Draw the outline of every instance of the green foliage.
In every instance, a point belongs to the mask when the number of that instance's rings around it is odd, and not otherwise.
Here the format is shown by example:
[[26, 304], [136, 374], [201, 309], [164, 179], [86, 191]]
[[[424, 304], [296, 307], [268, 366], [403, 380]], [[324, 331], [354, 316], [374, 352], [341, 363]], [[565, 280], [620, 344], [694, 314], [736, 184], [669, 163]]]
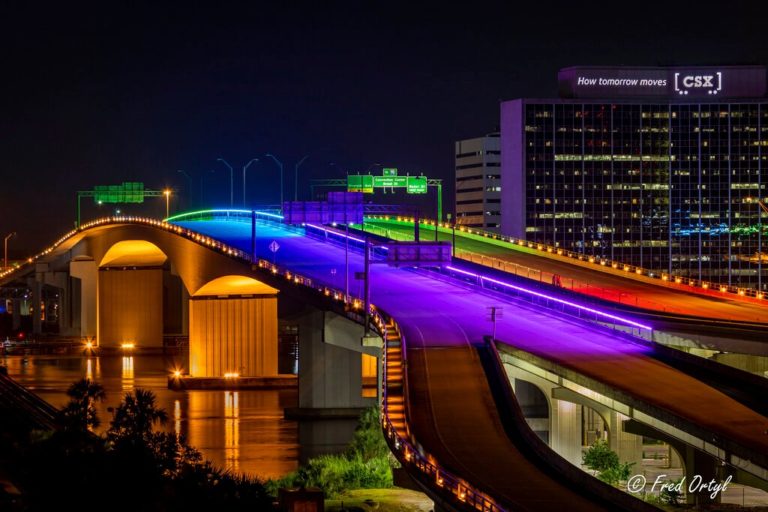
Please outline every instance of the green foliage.
[[279, 488], [286, 487], [320, 487], [330, 499], [350, 489], [375, 488], [388, 488], [393, 485], [391, 465], [392, 456], [382, 433], [378, 408], [370, 408], [362, 414], [352, 439], [346, 451], [339, 455], [322, 455], [311, 459], [297, 471], [281, 479], [268, 481], [267, 488], [271, 495], [276, 495]]
[[[214, 510], [241, 511], [272, 510], [272, 501], [261, 482], [221, 471], [202, 461], [201, 454], [174, 433], [154, 432], [154, 425], [166, 421], [167, 415], [157, 405], [155, 395], [149, 391], [137, 389], [134, 394], [128, 394], [116, 411], [115, 418], [105, 438], [80, 429], [66, 428], [49, 435], [30, 435], [28, 444], [14, 446], [15, 453], [4, 455], [11, 458], [29, 511], [72, 510], [93, 508], [94, 503], [103, 503], [111, 512]], [[91, 401], [99, 398], [94, 386], [75, 383], [73, 401], [83, 404], [81, 397], [88, 396]]]
[[349, 459], [358, 457], [365, 461], [377, 458], [387, 458], [390, 452], [389, 448], [385, 440], [382, 432], [379, 409], [375, 407], [372, 407], [363, 412], [346, 452]]
[[624, 481], [628, 480], [630, 475], [632, 466], [634, 466], [634, 463], [626, 463], [617, 463], [617, 465], [610, 467], [599, 472], [597, 476], [601, 480], [612, 485], [617, 485], [620, 481]]
[[600, 472], [619, 466], [619, 458], [617, 453], [612, 451], [606, 442], [602, 440], [598, 440], [591, 445], [583, 455], [583, 464], [592, 470]]
[[392, 474], [386, 457], [372, 458], [366, 461], [359, 457], [348, 458], [344, 455], [322, 455], [311, 459], [297, 471], [278, 481], [272, 486], [275, 490], [281, 487], [318, 487], [324, 490], [327, 497], [334, 497], [349, 489], [372, 488], [387, 488], [392, 486]]
[[96, 410], [95, 403], [104, 400], [106, 396], [103, 386], [88, 379], [82, 379], [74, 383], [69, 387], [66, 394], [70, 397], [70, 401], [60, 413], [60, 420], [66, 430], [85, 432], [98, 427], [101, 423]]
[[164, 409], [157, 407], [156, 395], [151, 391], [138, 388], [132, 393], [127, 393], [121, 405], [117, 408], [107, 437], [113, 441], [128, 440], [132, 441], [147, 440], [151, 438], [155, 424], [164, 425], [169, 417]]
[[621, 481], [625, 481], [630, 477], [631, 469], [634, 463], [620, 462], [618, 454], [611, 449], [605, 441], [601, 440], [597, 440], [583, 455], [583, 464], [592, 470], [597, 472], [597, 477], [601, 480], [612, 485], [616, 485]]
[[680, 501], [682, 497], [682, 491], [677, 489], [682, 479], [679, 479], [672, 482], [673, 485], [668, 485], [663, 488], [660, 492], [659, 497], [660, 501], [664, 504], [676, 507], [680, 505]]

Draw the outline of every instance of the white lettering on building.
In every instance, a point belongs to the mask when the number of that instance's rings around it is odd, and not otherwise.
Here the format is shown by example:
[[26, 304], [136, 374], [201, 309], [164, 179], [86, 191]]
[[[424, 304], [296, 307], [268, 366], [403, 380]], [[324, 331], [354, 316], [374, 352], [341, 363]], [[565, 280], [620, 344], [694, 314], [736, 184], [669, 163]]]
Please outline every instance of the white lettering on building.
[[667, 79], [647, 79], [625, 78], [617, 78], [595, 77], [595, 78], [579, 76], [576, 83], [577, 86], [590, 86], [624, 87], [667, 87]]
[[688, 75], [682, 76], [677, 71], [674, 76], [674, 89], [681, 95], [687, 95], [690, 89], [706, 89], [708, 94], [715, 95], [722, 90], [722, 72], [717, 72], [712, 75]]

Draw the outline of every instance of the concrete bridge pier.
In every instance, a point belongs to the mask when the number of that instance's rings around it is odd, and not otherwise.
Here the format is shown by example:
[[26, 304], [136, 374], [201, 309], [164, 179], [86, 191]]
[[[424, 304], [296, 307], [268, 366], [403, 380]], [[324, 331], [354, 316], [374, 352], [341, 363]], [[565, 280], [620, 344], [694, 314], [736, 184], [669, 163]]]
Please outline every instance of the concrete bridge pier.
[[508, 374], [515, 394], [528, 424], [534, 432], [552, 448], [558, 454], [573, 464], [580, 467], [582, 460], [582, 411], [580, 407], [573, 403], [557, 399], [552, 394], [552, 390], [555, 386], [547, 381], [510, 365], [505, 365]]
[[343, 317], [330, 312], [307, 307], [291, 320], [298, 324], [299, 348], [299, 372], [298, 383], [299, 389], [298, 408], [286, 410], [286, 415], [298, 418], [347, 417], [357, 417], [363, 409], [376, 404], [376, 397], [363, 397], [363, 377], [371, 378], [370, 363], [365, 365], [369, 368], [364, 377], [364, 356], [380, 358], [380, 349], [372, 347], [363, 347], [361, 343], [362, 330], [359, 325]]
[[42, 334], [42, 324], [40, 312], [40, 307], [42, 300], [42, 284], [37, 274], [33, 280], [28, 280], [28, 286], [31, 292], [31, 302], [32, 332], [34, 335], [38, 335]]
[[77, 289], [77, 293], [72, 293], [73, 302], [79, 300], [77, 304], [73, 303], [73, 312], [77, 313], [72, 320], [72, 327], [81, 337], [95, 338], [97, 334], [97, 289], [98, 269], [95, 261], [91, 258], [78, 258], [71, 261], [69, 267], [70, 275], [76, 283], [73, 287]]
[[626, 431], [623, 422], [629, 418], [585, 396], [563, 387], [555, 386], [551, 389], [552, 397], [585, 407], [594, 411], [602, 418], [607, 432], [607, 441], [610, 448], [617, 453], [622, 462], [634, 463], [636, 469], [642, 465], [643, 455], [642, 437]]
[[361, 345], [362, 327], [340, 315], [287, 300], [280, 304], [285, 310], [281, 316], [286, 322], [292, 323], [298, 327], [298, 407], [285, 409], [285, 418], [299, 420], [300, 462], [304, 462], [317, 455], [341, 452], [351, 439], [361, 413], [367, 408], [377, 404], [377, 392], [381, 387], [379, 366], [381, 359], [381, 348]]
[[[504, 365], [529, 426], [559, 454], [574, 465], [582, 467], [582, 447], [587, 446], [599, 438], [605, 438], [610, 448], [616, 452], [622, 462], [634, 463], [637, 469], [642, 463], [642, 438], [624, 430], [622, 424], [624, 416], [586, 397], [512, 365]], [[598, 431], [591, 434], [584, 426], [584, 418], [582, 411], [592, 411], [599, 416]]]
[[[768, 492], [768, 481], [763, 480], [752, 474], [735, 467], [730, 466], [715, 457], [670, 436], [654, 428], [631, 419], [625, 421], [625, 430], [644, 436], [659, 440], [668, 444], [672, 452], [676, 452], [676, 461], [682, 465], [686, 479], [686, 486], [690, 485], [694, 477], [700, 474], [705, 484], [713, 479], [718, 483], [723, 482], [731, 475], [731, 482], [759, 489]], [[697, 494], [689, 494], [686, 501], [690, 504], [720, 503], [721, 493], [718, 493], [714, 500], [710, 498], [710, 492], [701, 492]]]
[[189, 341], [190, 359], [189, 378], [230, 379], [260, 378], [277, 376], [277, 296], [278, 290], [247, 276], [231, 275], [214, 279], [195, 292], [189, 299]]
[[13, 304], [12, 323], [12, 329], [16, 330], [20, 329], [21, 325], [21, 317], [22, 299], [18, 298], [14, 298], [12, 304]]

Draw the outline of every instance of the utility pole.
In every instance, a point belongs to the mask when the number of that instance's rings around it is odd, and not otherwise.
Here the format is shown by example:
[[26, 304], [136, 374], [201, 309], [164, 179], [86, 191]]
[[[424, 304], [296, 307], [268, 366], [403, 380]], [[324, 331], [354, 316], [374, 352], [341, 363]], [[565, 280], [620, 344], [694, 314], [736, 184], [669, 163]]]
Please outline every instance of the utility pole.
[[242, 170], [243, 192], [243, 201], [242, 205], [244, 209], [246, 206], [246, 172], [248, 168], [252, 163], [257, 162], [260, 160], [257, 158], [253, 158], [244, 166]]
[[364, 336], [368, 336], [369, 332], [370, 300], [370, 242], [367, 234], [365, 237], [364, 270], [365, 279], [364, 282], [364, 307], [365, 317], [364, 324]]
[[4, 242], [4, 270], [8, 268], [8, 240], [12, 237], [16, 235], [16, 232], [12, 232], [5, 237]]
[[492, 338], [495, 342], [496, 336], [496, 331], [497, 319], [501, 317], [501, 312], [503, 308], [496, 306], [491, 306], [487, 308], [490, 310], [490, 319], [493, 323]]
[[283, 205], [283, 201], [284, 197], [283, 195], [284, 191], [283, 176], [283, 163], [270, 153], [268, 153], [264, 155], [272, 159], [279, 168], [280, 174], [280, 203], [279, 207], [282, 213]]
[[294, 201], [298, 201], [297, 191], [298, 189], [298, 169], [301, 164], [307, 159], [309, 155], [305, 155], [299, 162], [295, 164], [295, 170], [294, 191]]
[[257, 264], [256, 243], [256, 213], [253, 209], [251, 212], [251, 264]]

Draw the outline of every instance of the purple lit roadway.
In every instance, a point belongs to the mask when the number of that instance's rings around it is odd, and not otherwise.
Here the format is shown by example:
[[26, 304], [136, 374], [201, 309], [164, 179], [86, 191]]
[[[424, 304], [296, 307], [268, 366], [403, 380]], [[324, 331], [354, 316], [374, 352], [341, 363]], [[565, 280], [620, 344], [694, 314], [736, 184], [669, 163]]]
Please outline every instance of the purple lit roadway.
[[[504, 433], [483, 369], [472, 345], [492, 332], [487, 306], [503, 305], [503, 315], [497, 325], [497, 339], [572, 369], [665, 410], [758, 453], [768, 453], [768, 420], [709, 386], [647, 356], [644, 348], [576, 323], [537, 311], [533, 306], [522, 306], [415, 273], [382, 265], [372, 265], [371, 301], [392, 315], [402, 328], [408, 349], [411, 423], [417, 439], [440, 463], [493, 496], [527, 510], [547, 509], [567, 503], [569, 510], [596, 510], [595, 506], [564, 485], [552, 479], [521, 455]], [[261, 258], [272, 259], [267, 247], [274, 239], [281, 247], [275, 255], [276, 263], [308, 277], [324, 281], [344, 289], [344, 248], [287, 232], [280, 228], [258, 226], [258, 253]], [[179, 224], [247, 250], [250, 246], [250, 224], [210, 221]], [[351, 277], [362, 269], [362, 254], [350, 252], [351, 293], [357, 296], [362, 284]]]
[[[660, 284], [653, 284], [576, 265], [569, 258], [552, 259], [538, 255], [529, 248], [507, 248], [477, 240], [457, 236], [457, 250], [488, 256], [529, 269], [543, 271], [543, 282], [551, 282], [551, 274], [561, 275], [563, 287], [582, 293], [627, 305], [673, 314], [689, 315], [715, 319], [768, 323], [768, 301], [758, 303], [711, 291], [707, 294], [695, 293]], [[366, 220], [366, 226], [377, 226], [395, 234], [398, 238], [413, 235], [413, 227], [379, 220]], [[434, 227], [421, 225], [421, 240], [434, 240]], [[440, 233], [440, 240], [451, 241], [451, 233]], [[531, 272], [531, 277], [539, 281], [539, 272]], [[375, 234], [381, 234], [381, 230], [374, 230]], [[520, 269], [521, 275], [526, 275], [524, 270]]]

